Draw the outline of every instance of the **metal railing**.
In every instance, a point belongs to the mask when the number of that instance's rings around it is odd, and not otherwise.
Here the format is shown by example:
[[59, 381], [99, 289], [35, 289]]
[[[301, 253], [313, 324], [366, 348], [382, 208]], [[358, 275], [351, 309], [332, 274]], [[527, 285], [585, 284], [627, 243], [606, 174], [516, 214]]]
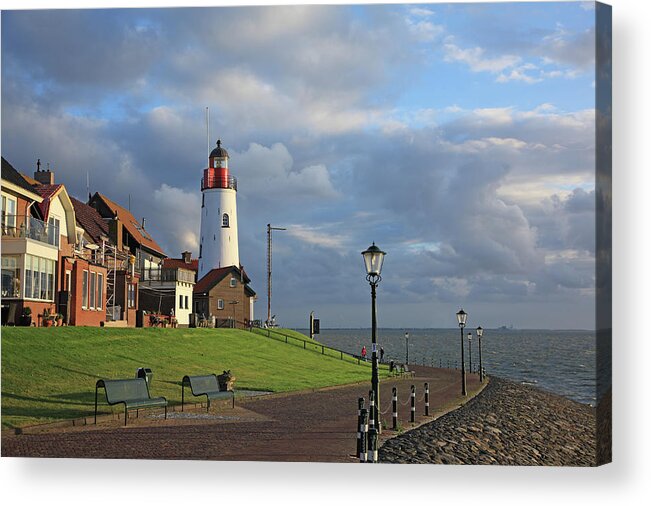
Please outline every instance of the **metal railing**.
[[15, 215], [3, 213], [1, 221], [2, 225], [2, 237], [27, 238], [58, 247], [59, 243], [59, 227], [55, 225], [51, 225], [47, 223], [30, 216]]
[[232, 189], [237, 191], [237, 180], [234, 176], [230, 175], [226, 176], [220, 176], [208, 174], [201, 179], [201, 190], [215, 188]]
[[[359, 365], [365, 364], [371, 366], [371, 359], [367, 360], [359, 356], [348, 353], [338, 349], [332, 348], [309, 339], [302, 339], [271, 328], [266, 328], [250, 327], [251, 331], [260, 335], [282, 342], [303, 348], [304, 349], [314, 351], [323, 355], [338, 359], [355, 363]], [[378, 364], [380, 369], [390, 370], [388, 364]]]

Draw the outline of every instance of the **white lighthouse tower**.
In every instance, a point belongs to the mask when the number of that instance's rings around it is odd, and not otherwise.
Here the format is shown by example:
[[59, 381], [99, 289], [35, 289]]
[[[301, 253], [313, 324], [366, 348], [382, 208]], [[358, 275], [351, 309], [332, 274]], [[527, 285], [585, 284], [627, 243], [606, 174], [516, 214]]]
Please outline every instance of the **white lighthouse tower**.
[[229, 173], [228, 162], [229, 156], [226, 150], [221, 147], [221, 140], [217, 140], [217, 147], [209, 154], [209, 167], [204, 169], [201, 184], [202, 197], [201, 218], [201, 229], [198, 274], [198, 280], [214, 268], [234, 266], [240, 269], [238, 241], [237, 211], [236, 207], [237, 179]]

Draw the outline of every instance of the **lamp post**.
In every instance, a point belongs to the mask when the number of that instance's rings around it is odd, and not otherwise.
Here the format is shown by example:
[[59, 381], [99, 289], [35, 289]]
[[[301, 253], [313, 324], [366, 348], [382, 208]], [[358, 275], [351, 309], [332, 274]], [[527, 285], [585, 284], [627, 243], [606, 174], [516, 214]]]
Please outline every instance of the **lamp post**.
[[473, 370], [472, 367], [472, 334], [470, 331], [467, 335], [468, 339], [469, 355], [469, 372], [471, 375]]
[[381, 426], [379, 419], [379, 408], [380, 404], [379, 389], [378, 364], [377, 341], [376, 289], [376, 288], [381, 279], [381, 271], [384, 258], [386, 253], [380, 250], [374, 243], [369, 248], [362, 253], [367, 274], [366, 278], [371, 287], [371, 298], [372, 336], [372, 376], [371, 380], [375, 403], [375, 409], [374, 418], [377, 428]]
[[406, 352], [406, 357], [405, 364], [408, 364], [409, 362], [409, 333], [405, 331]]
[[483, 331], [483, 329], [480, 325], [476, 330], [477, 335], [478, 339], [479, 353], [479, 365], [480, 383], [483, 383], [484, 377], [482, 359], [482, 350], [481, 346]]
[[464, 329], [466, 322], [467, 318], [467, 314], [462, 309], [456, 314], [460, 328], [461, 344], [461, 379], [462, 395], [465, 396], [467, 395], [466, 386], [465, 363], [464, 354]]

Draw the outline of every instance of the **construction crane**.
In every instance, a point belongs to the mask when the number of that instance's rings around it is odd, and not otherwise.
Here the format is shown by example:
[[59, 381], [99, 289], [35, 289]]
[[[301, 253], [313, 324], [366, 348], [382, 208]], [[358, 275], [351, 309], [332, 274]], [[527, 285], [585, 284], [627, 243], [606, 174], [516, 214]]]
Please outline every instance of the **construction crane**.
[[286, 230], [286, 228], [272, 227], [271, 224], [267, 224], [267, 297], [268, 301], [267, 306], [267, 318], [266, 322], [268, 327], [271, 322], [271, 305], [272, 283], [272, 230]]

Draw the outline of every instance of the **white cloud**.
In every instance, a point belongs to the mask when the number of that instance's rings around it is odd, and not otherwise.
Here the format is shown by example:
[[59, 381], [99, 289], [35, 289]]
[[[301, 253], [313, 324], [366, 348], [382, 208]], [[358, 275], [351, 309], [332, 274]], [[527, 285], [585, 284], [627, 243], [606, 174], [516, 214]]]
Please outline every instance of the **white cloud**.
[[345, 251], [348, 244], [348, 238], [344, 235], [333, 232], [331, 226], [312, 226], [297, 224], [292, 224], [287, 226], [287, 233], [300, 241], [311, 245]]
[[237, 167], [237, 173], [242, 185], [247, 191], [247, 198], [268, 198], [292, 206], [292, 201], [286, 199], [304, 199], [308, 198], [329, 199], [335, 199], [340, 196], [333, 186], [326, 166], [322, 164], [312, 165], [300, 168], [294, 167], [294, 160], [286, 147], [281, 143], [275, 143], [270, 148], [256, 143], [251, 143], [246, 151], [239, 153], [234, 151], [230, 153], [233, 167]]
[[513, 55], [503, 55], [491, 58], [486, 56], [483, 48], [478, 47], [463, 49], [448, 40], [444, 45], [445, 61], [466, 63], [473, 72], [485, 72], [498, 73], [516, 65], [521, 61], [520, 57]]

